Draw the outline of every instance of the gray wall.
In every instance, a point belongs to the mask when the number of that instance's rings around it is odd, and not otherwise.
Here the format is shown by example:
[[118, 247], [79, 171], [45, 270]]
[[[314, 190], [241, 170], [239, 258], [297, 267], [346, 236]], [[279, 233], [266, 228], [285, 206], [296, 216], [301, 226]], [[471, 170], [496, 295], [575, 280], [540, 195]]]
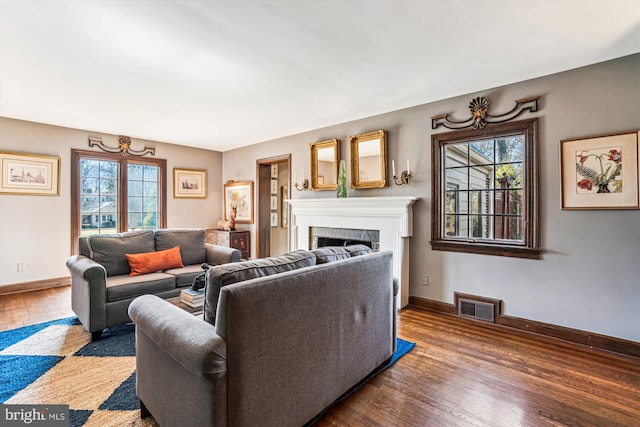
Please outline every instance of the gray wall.
[[[104, 143], [112, 147], [117, 146], [117, 136], [102, 133], [54, 126], [5, 118], [0, 118], [0, 150], [4, 151], [59, 156], [61, 160], [60, 177], [60, 195], [56, 197], [42, 196], [0, 195], [0, 293], [4, 285], [67, 277], [69, 273], [65, 265], [66, 258], [71, 255], [70, 226], [71, 198], [70, 190], [71, 149], [97, 150], [88, 148], [88, 136], [102, 137]], [[222, 215], [221, 153], [169, 144], [132, 138], [132, 149], [139, 149], [146, 145], [156, 146], [156, 158], [167, 158], [167, 227], [214, 227]], [[208, 198], [204, 199], [173, 199], [173, 171], [174, 167], [208, 170], [207, 179]], [[26, 272], [17, 272], [17, 263], [27, 263]]]
[[[359, 191], [349, 189], [349, 197], [411, 195], [421, 198], [414, 207], [414, 233], [410, 246], [410, 295], [451, 303], [455, 291], [502, 299], [505, 314], [636, 341], [640, 341], [640, 210], [600, 211], [561, 211], [559, 141], [564, 139], [640, 129], [640, 54], [570, 71], [333, 126], [230, 151], [223, 153], [223, 179], [254, 179], [255, 160], [292, 153], [292, 175], [298, 174], [300, 181], [303, 171], [309, 177], [309, 143], [335, 138], [341, 140], [341, 158], [349, 158], [348, 136], [384, 128], [388, 133], [389, 176], [391, 172], [390, 160], [395, 159], [399, 174], [409, 157], [414, 178], [411, 185]], [[468, 118], [467, 105], [474, 96], [486, 96], [490, 102], [490, 113], [499, 114], [511, 110], [515, 100], [540, 95], [539, 112], [522, 117], [539, 117], [541, 246], [544, 250], [541, 261], [482, 255], [432, 251], [429, 243], [431, 222], [431, 116], [448, 112], [457, 120]], [[293, 189], [292, 198], [336, 197], [334, 192], [299, 192]], [[421, 285], [423, 275], [429, 275], [430, 286]]]

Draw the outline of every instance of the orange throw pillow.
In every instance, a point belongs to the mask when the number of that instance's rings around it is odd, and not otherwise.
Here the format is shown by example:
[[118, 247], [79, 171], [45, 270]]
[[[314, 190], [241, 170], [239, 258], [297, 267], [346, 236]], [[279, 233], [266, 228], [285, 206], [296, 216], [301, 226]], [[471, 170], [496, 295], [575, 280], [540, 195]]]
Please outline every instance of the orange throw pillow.
[[184, 267], [180, 253], [180, 246], [175, 247], [170, 249], [159, 251], [145, 253], [129, 254], [125, 254], [130, 266], [131, 270], [130, 276], [135, 276], [175, 268], [179, 268]]

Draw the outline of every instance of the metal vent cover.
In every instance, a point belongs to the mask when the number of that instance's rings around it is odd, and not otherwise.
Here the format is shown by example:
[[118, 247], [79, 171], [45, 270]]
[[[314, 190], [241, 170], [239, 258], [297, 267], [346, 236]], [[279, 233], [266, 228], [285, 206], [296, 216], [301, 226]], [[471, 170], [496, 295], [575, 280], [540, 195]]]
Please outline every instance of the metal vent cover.
[[458, 315], [461, 316], [494, 323], [495, 321], [494, 304], [466, 299], [460, 298], [458, 301]]

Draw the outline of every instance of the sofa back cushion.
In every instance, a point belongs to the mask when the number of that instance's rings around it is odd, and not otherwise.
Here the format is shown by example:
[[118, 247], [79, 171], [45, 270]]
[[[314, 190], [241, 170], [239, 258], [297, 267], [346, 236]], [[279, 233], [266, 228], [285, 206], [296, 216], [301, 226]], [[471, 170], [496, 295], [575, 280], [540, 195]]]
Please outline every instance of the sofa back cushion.
[[130, 274], [130, 266], [125, 254], [131, 254], [155, 251], [154, 231], [137, 231], [123, 233], [104, 235], [99, 234], [88, 236], [86, 240], [89, 251], [89, 257], [102, 265], [105, 269], [108, 276], [112, 276], [126, 274]]
[[205, 292], [204, 315], [204, 319], [211, 324], [215, 324], [216, 313], [220, 290], [224, 286], [254, 278], [267, 276], [287, 271], [295, 270], [304, 267], [316, 265], [316, 256], [310, 252], [305, 250], [298, 250], [279, 256], [259, 259], [235, 263], [224, 264], [215, 266], [209, 269], [207, 275], [207, 286]]
[[206, 231], [203, 229], [164, 229], [155, 231], [155, 248], [157, 251], [170, 249], [176, 246], [180, 246], [180, 253], [182, 261], [184, 265], [190, 265], [199, 264], [207, 262], [207, 257], [205, 243]]
[[366, 245], [362, 244], [357, 244], [355, 245], [351, 245], [343, 247], [350, 253], [351, 257], [358, 256], [366, 254], [371, 253], [373, 252], [371, 248]]
[[316, 256], [316, 264], [321, 264], [331, 262], [342, 259], [348, 259], [348, 258], [373, 252], [372, 249], [367, 246], [362, 244], [357, 245], [343, 246], [327, 246], [311, 250], [310, 252]]

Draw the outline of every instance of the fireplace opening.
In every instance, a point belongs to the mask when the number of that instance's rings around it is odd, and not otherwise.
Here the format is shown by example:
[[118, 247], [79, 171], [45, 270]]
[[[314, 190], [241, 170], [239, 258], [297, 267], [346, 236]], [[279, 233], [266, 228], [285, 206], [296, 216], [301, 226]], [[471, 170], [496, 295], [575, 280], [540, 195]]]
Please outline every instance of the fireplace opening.
[[334, 246], [347, 246], [351, 245], [362, 244], [367, 246], [373, 249], [373, 242], [367, 241], [356, 240], [342, 239], [329, 238], [323, 237], [317, 237], [317, 247]]
[[311, 227], [310, 234], [310, 247], [313, 249], [326, 246], [344, 246], [358, 244], [363, 244], [369, 247], [374, 251], [379, 251], [379, 230], [374, 230], [352, 229], [328, 227]]

